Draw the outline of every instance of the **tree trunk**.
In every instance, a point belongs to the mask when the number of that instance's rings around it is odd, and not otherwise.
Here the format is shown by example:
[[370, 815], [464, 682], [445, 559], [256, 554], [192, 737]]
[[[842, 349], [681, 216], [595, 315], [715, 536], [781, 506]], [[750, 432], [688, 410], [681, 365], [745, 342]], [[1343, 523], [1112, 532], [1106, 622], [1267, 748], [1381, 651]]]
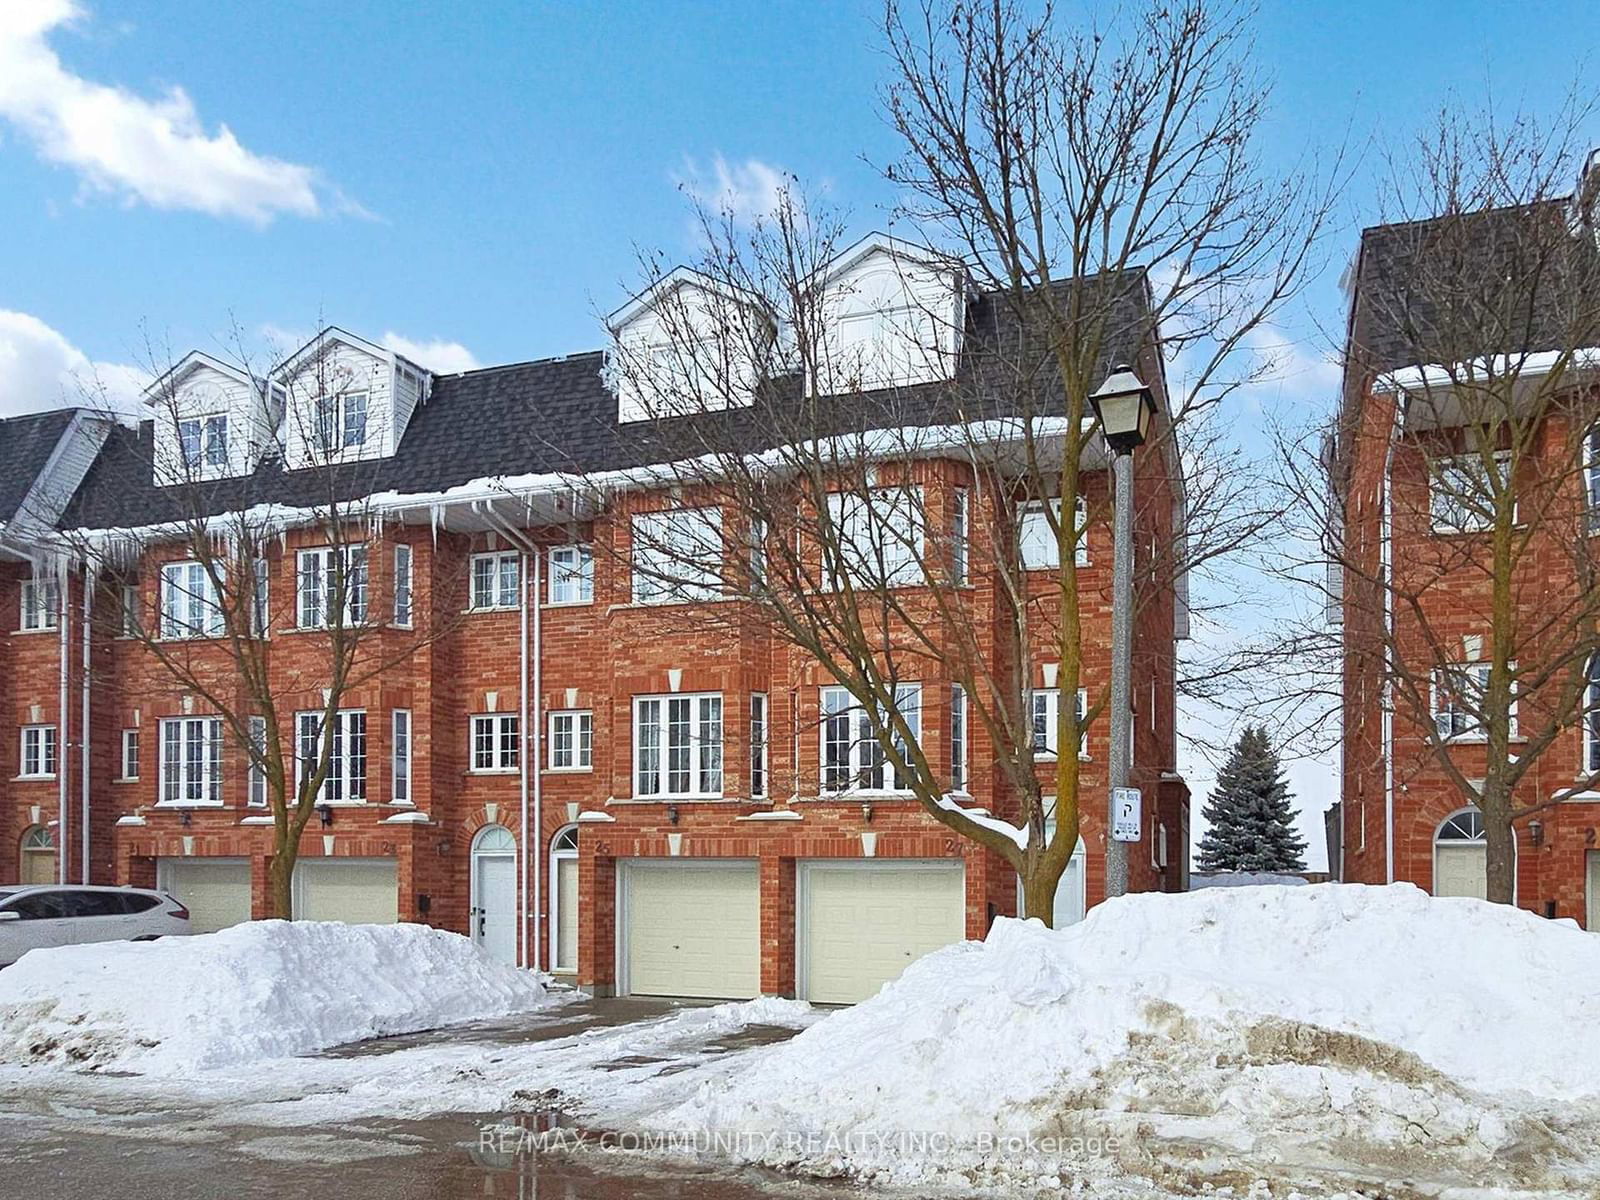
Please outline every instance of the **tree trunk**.
[[1041, 863], [1027, 872], [1023, 878], [1023, 917], [1040, 919], [1047, 928], [1053, 928], [1054, 898], [1062, 871], [1049, 871]]
[[268, 865], [268, 917], [289, 920], [293, 920], [292, 901], [292, 882], [294, 867], [297, 860], [297, 847], [292, 845], [279, 845]]
[[1508, 814], [1491, 816], [1485, 809], [1486, 869], [1486, 897], [1491, 903], [1514, 904], [1515, 878], [1515, 832]]

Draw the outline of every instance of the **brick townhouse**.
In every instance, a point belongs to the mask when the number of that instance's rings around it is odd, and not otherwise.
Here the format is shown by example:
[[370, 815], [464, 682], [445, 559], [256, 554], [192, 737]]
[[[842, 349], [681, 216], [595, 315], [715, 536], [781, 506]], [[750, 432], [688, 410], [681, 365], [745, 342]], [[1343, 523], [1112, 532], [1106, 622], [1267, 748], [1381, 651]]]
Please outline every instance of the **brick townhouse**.
[[[1430, 734], [1443, 739], [1453, 764], [1470, 783], [1485, 776], [1487, 747], [1471, 698], [1489, 670], [1492, 601], [1488, 517], [1472, 508], [1470, 480], [1482, 485], [1483, 470], [1469, 438], [1471, 381], [1457, 364], [1515, 362], [1521, 389], [1541, 388], [1560, 352], [1575, 351], [1573, 314], [1589, 304], [1557, 302], [1553, 261], [1592, 264], [1596, 228], [1576, 217], [1574, 200], [1560, 200], [1366, 229], [1353, 268], [1343, 404], [1333, 461], [1335, 491], [1342, 496], [1342, 546], [1351, 570], [1335, 571], [1344, 648], [1342, 796], [1330, 828], [1331, 868], [1345, 881], [1371, 883], [1407, 880], [1437, 895], [1484, 896], [1486, 887], [1485, 821], [1427, 744]], [[1576, 369], [1550, 386], [1556, 401], [1527, 422], [1530, 446], [1512, 465], [1512, 491], [1540, 512], [1517, 517], [1518, 552], [1508, 590], [1518, 630], [1538, 630], [1541, 615], [1584, 612], [1583, 561], [1600, 492], [1600, 437], [1578, 424], [1592, 378]], [[1600, 761], [1600, 658], [1591, 662], [1585, 698], [1567, 714], [1512, 795], [1525, 812], [1513, 823], [1515, 902], [1527, 909], [1600, 929], [1600, 793], [1584, 782]], [[1528, 728], [1547, 708], [1555, 680], [1539, 680], [1539, 664], [1523, 663], [1529, 680], [1513, 683], [1510, 758], [1528, 752]], [[1386, 637], [1432, 711], [1389, 693], [1380, 660]], [[1443, 357], [1437, 349], [1498, 322], [1499, 334]], [[1391, 590], [1372, 582], [1381, 572], [1397, 581]], [[1504, 368], [1476, 366], [1477, 380]], [[1502, 425], [1498, 444], [1508, 446], [1512, 433]], [[1435, 658], [1430, 686], [1424, 656]]]
[[[423, 921], [471, 935], [494, 955], [568, 975], [595, 991], [738, 997], [767, 993], [853, 1001], [927, 948], [984, 933], [994, 916], [1018, 911], [1018, 881], [1007, 865], [930, 819], [888, 779], [866, 791], [828, 782], [822, 741], [831, 680], [756, 623], [737, 635], [696, 633], [694, 606], [647, 594], [627, 555], [630, 520], [683, 498], [633, 493], [596, 505], [569, 478], [635, 466], [653, 451], [608, 379], [605, 351], [437, 376], [358, 336], [330, 327], [316, 342], [364, 379], [355, 454], [367, 461], [376, 520], [363, 533], [370, 572], [366, 611], [408, 654], [349, 698], [329, 794], [302, 840], [294, 883], [297, 915], [322, 919]], [[271, 819], [245, 759], [137, 643], [83, 618], [83, 578], [72, 565], [43, 567], [25, 543], [0, 555], [0, 606], [12, 627], [0, 641], [5, 732], [0, 735], [0, 881], [59, 878], [169, 887], [191, 907], [198, 927], [216, 928], [264, 913]], [[55, 518], [63, 529], [151, 526], [172, 518], [171, 490], [149, 466], [164, 440], [212, 438], [158, 414], [135, 430], [71, 412], [11, 420], [0, 434], [6, 486], [53, 471], [71, 484]], [[1183, 889], [1189, 797], [1175, 766], [1174, 644], [1184, 622], [1179, 589], [1168, 587], [1142, 608], [1136, 637], [1134, 782], [1145, 794], [1144, 841], [1130, 848], [1134, 888]], [[200, 422], [227, 411], [234, 429], [264, 422], [266, 453], [218, 449], [215, 503], [225, 506], [235, 481], [290, 507], [317, 503], [312, 473], [298, 468], [295, 399], [197, 352], [165, 382]], [[1087, 687], [1106, 686], [1110, 620], [1109, 471], [1099, 448], [1082, 488], [1090, 523], [1082, 578]], [[1083, 838], [1057, 905], [1067, 921], [1103, 897], [1108, 722], [1100, 720], [1084, 741]], [[933, 679], [919, 685], [923, 748], [949, 757], [959, 736], [971, 804], [1007, 815], [983, 729], [957, 730]], [[1150, 443], [1137, 456], [1141, 546], [1171, 537], [1182, 496], [1170, 454]], [[1107, 359], [1134, 362], [1165, 407], [1160, 349], [1146, 338], [1148, 303], [1142, 279]], [[999, 306], [961, 279], [922, 280], [949, 289], [969, 357], [1001, 335]], [[122, 603], [149, 620], [165, 619], [164, 579], [182, 562], [156, 548], [130, 567]], [[917, 277], [902, 243], [876, 236], [851, 249], [837, 269], [880, 280]], [[318, 535], [290, 527], [262, 570], [273, 596], [292, 595]], [[929, 454], [913, 468], [931, 497], [972, 481], [963, 457]], [[460, 594], [459, 617], [426, 639], [408, 627], [411, 605]], [[266, 632], [275, 671], [290, 677], [307, 641], [278, 622]], [[1054, 668], [1042, 645], [1036, 662], [1012, 666], [1039, 698], [1053, 696]], [[980, 614], [999, 615], [982, 554], [973, 547], [972, 600]], [[904, 391], [934, 406], [946, 380], [928, 376]], [[662, 751], [716, 770], [659, 771]], [[866, 339], [898, 336], [887, 323], [856, 322]], [[78, 448], [53, 468], [50, 438]], [[617, 338], [638, 312], [625, 310], [611, 324]], [[1036, 588], [1048, 595], [1052, 576], [1041, 561]]]

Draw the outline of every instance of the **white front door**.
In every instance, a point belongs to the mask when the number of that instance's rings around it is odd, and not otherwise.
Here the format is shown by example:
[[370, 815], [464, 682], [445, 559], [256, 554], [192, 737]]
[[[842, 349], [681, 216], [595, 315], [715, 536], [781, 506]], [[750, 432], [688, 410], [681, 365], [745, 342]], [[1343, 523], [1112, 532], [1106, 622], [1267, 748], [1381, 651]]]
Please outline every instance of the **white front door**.
[[[1083, 920], [1086, 913], [1086, 849], [1081, 837], [1075, 850], [1058, 882], [1053, 905], [1052, 928], [1061, 929]], [[1025, 913], [1025, 902], [1020, 875], [1018, 881], [1018, 913]], [[1046, 822], [1046, 840], [1054, 836], [1054, 822]]]
[[473, 922], [473, 939], [487, 955], [510, 966], [517, 963], [516, 908], [517, 884], [515, 857], [499, 853], [474, 854], [474, 890], [476, 911]]
[[553, 970], [562, 973], [576, 973], [578, 953], [578, 860], [574, 857], [559, 857], [555, 860], [556, 934]]
[[1465, 897], [1479, 899], [1486, 899], [1486, 846], [1482, 843], [1439, 843], [1435, 849], [1435, 866], [1434, 895], [1441, 897]]

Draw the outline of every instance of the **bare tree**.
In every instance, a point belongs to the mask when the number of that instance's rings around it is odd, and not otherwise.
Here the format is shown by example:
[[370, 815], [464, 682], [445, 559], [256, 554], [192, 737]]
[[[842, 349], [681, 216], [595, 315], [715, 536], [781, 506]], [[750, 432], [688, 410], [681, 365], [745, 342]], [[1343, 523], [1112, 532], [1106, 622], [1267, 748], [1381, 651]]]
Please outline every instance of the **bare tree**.
[[1600, 262], [1593, 193], [1572, 197], [1583, 128], [1594, 106], [1573, 98], [1551, 121], [1447, 108], [1410, 150], [1390, 155], [1385, 204], [1391, 223], [1368, 231], [1355, 271], [1344, 402], [1333, 424], [1284, 444], [1288, 494], [1329, 564], [1329, 603], [1342, 613], [1342, 639], [1295, 634], [1322, 657], [1323, 675], [1308, 661], [1307, 689], [1344, 692], [1345, 737], [1358, 737], [1370, 723], [1390, 719], [1397, 787], [1434, 777], [1484, 815], [1488, 898], [1510, 904], [1514, 893], [1514, 823], [1600, 782], [1600, 757], [1591, 752], [1571, 786], [1539, 785], [1541, 765], [1599, 719], [1592, 665], [1600, 648], [1600, 600], [1593, 543], [1600, 463], [1595, 427], [1600, 338]]
[[336, 352], [337, 342], [325, 332], [272, 373], [256, 372], [236, 333], [232, 351], [197, 364], [211, 373], [206, 399], [197, 399], [186, 380], [196, 355], [180, 361], [155, 353], [142, 428], [115, 433], [100, 458], [104, 496], [125, 493], [149, 498], [160, 514], [132, 523], [110, 509], [58, 535], [58, 549], [82, 566], [94, 596], [92, 624], [99, 637], [124, 639], [144, 654], [175, 692], [195, 697], [197, 718], [218, 721], [226, 739], [203, 736], [183, 750], [191, 766], [162, 778], [163, 800], [178, 804], [209, 798], [220, 786], [225, 742], [247, 770], [252, 803], [265, 804], [274, 823], [267, 899], [270, 917], [292, 918], [292, 881], [301, 836], [319, 804], [348, 783], [335, 764], [364, 752], [364, 731], [341, 726], [339, 714], [356, 692], [444, 633], [461, 610], [460, 597], [439, 594], [440, 581], [416, 586], [408, 557], [369, 553], [386, 517], [371, 501], [380, 465], [359, 450], [387, 418], [368, 406], [371, 384]]
[[[1105, 496], [1078, 505], [1085, 469], [1106, 464], [1088, 398], [1120, 360], [1133, 363], [1162, 394], [1166, 414], [1139, 455], [1139, 605], [1169, 613], [1190, 572], [1261, 531], [1269, 516], [1235, 463], [1213, 457], [1206, 496], [1185, 495], [1184, 465], [1220, 443], [1202, 431], [1206, 416], [1269, 366], [1252, 354], [1252, 339], [1297, 289], [1329, 209], [1329, 192], [1304, 171], [1280, 181], [1263, 173], [1254, 150], [1266, 92], [1250, 67], [1249, 7], [1193, 2], [1147, 4], [1103, 27], [1083, 28], [1003, 2], [889, 7], [884, 32], [894, 70], [883, 104], [904, 151], [887, 170], [918, 243], [946, 247], [947, 260], [911, 249], [897, 259], [912, 281], [947, 280], [911, 309], [880, 315], [900, 336], [872, 362], [842, 339], [837, 316], [846, 300], [829, 273], [843, 247], [842, 222], [790, 191], [768, 219], [744, 226], [729, 214], [701, 213], [702, 251], [692, 270], [668, 273], [647, 262], [649, 331], [623, 331], [611, 360], [623, 406], [656, 419], [622, 427], [633, 459], [660, 465], [607, 477], [595, 502], [614, 501], [614, 535], [600, 547], [626, 560], [646, 598], [733, 598], [743, 603], [694, 608], [693, 620], [753, 624], [817, 660], [849, 696], [849, 712], [823, 711], [828, 746], [868, 745], [821, 765], [824, 791], [890, 772], [932, 818], [1003, 857], [1022, 876], [1026, 913], [1050, 921], [1054, 891], [1079, 838], [1080, 738], [1106, 709], [1106, 693], [1072, 704], [1086, 680], [1079, 559], [1086, 531], [1105, 520]], [[952, 704], [987, 735], [1015, 823], [965, 806], [955, 763], [930, 760], [919, 736], [922, 716]], [[1036, 709], [1028, 663], [1056, 659], [1056, 711]], [[976, 618], [967, 582], [980, 572], [995, 583], [997, 621]], [[679, 516], [646, 516], [647, 496], [675, 489]], [[1163, 356], [1184, 358], [1180, 391], [1167, 386]], [[946, 302], [956, 286], [983, 295], [965, 311]], [[956, 477], [935, 469], [935, 460], [962, 464]], [[1158, 669], [1158, 649], [1137, 670]]]

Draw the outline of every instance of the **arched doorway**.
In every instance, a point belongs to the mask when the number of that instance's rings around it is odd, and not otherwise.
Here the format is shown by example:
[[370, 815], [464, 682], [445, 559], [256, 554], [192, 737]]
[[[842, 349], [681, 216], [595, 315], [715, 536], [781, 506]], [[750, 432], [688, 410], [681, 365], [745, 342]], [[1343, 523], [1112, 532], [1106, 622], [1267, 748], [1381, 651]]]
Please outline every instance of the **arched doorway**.
[[1433, 895], [1441, 897], [1486, 898], [1486, 845], [1482, 815], [1477, 808], [1466, 808], [1453, 813], [1441, 823], [1435, 833], [1434, 852]]
[[497, 960], [512, 965], [517, 964], [517, 879], [515, 838], [508, 829], [499, 825], [489, 825], [478, 831], [472, 843], [471, 856], [472, 887], [471, 934], [473, 941], [486, 953]]
[[572, 974], [577, 972], [578, 934], [578, 827], [570, 824], [559, 831], [552, 840], [550, 860], [550, 918], [549, 959], [553, 973]]
[[45, 826], [34, 826], [24, 833], [21, 843], [21, 858], [19, 874], [19, 882], [24, 885], [50, 884], [56, 882], [57, 848], [53, 834]]

